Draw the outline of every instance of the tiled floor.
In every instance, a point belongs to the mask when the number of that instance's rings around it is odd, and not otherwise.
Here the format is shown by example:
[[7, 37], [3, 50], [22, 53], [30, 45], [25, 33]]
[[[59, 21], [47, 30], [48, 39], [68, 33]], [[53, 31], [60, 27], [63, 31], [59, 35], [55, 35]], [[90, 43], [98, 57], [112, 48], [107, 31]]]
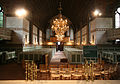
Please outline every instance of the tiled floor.
[[63, 51], [59, 51], [57, 52], [56, 52], [54, 56], [52, 58], [50, 63], [52, 64], [55, 63], [60, 64], [60, 60], [66, 58]]

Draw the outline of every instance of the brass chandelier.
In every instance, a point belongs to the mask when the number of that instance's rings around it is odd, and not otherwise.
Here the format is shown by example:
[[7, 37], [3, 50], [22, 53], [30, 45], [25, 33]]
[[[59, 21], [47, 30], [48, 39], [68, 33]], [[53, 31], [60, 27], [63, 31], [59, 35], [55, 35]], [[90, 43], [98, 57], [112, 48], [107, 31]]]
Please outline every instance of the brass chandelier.
[[66, 17], [61, 14], [61, 9], [62, 11], [61, 5], [61, 1], [60, 3], [60, 7], [58, 9], [60, 13], [52, 19], [51, 24], [51, 29], [56, 32], [55, 33], [56, 35], [54, 36], [56, 36], [58, 41], [62, 41], [65, 36], [64, 35], [65, 32], [69, 30], [69, 24], [68, 23], [70, 22]]

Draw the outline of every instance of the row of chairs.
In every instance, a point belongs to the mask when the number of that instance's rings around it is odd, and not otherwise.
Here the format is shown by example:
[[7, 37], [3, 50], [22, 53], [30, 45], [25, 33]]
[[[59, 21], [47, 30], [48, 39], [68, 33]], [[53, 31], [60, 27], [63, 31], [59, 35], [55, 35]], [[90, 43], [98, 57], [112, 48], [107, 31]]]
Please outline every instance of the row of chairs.
[[[82, 68], [75, 68], [74, 70], [75, 65], [66, 67], [66, 65], [60, 65], [59, 68], [57, 67], [58, 68], [54, 67], [56, 68], [52, 67], [49, 68], [50, 72], [51, 76], [50, 74], [51, 79], [73, 79], [75, 75], [76, 77], [77, 75], [77, 78], [82, 76], [82, 72], [84, 72], [84, 69]], [[81, 72], [81, 74], [79, 73], [77, 72]]]
[[94, 65], [94, 70], [92, 74], [89, 69], [87, 73], [85, 71], [84, 65], [71, 65], [65, 64], [61, 65], [53, 64], [54, 65], [49, 65], [49, 67], [47, 67], [43, 65], [41, 66], [40, 64], [40, 72], [46, 72], [50, 73], [50, 78], [51, 80], [56, 79], [70, 79], [68, 80], [73, 79], [82, 79], [80, 80], [86, 79], [86, 76], [88, 76], [88, 80], [89, 79], [93, 77], [95, 79], [106, 79], [104, 80], [110, 79], [110, 78], [117, 70], [117, 65], [111, 66], [105, 67], [107, 66], [102, 67], [104, 66], [101, 67], [101, 65], [97, 64]]

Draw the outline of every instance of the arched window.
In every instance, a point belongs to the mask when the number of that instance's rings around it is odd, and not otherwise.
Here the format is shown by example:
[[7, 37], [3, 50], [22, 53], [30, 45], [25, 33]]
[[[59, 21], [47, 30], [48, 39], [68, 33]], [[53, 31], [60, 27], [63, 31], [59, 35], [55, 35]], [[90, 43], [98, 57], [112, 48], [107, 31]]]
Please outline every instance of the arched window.
[[120, 28], [120, 7], [116, 9], [118, 10], [115, 11], [115, 28]]
[[74, 32], [72, 28], [70, 28], [70, 40], [74, 40]]
[[0, 27], [3, 27], [3, 10], [1, 6], [0, 7]]
[[46, 40], [50, 40], [50, 31], [51, 33], [50, 29], [47, 29], [46, 32]]

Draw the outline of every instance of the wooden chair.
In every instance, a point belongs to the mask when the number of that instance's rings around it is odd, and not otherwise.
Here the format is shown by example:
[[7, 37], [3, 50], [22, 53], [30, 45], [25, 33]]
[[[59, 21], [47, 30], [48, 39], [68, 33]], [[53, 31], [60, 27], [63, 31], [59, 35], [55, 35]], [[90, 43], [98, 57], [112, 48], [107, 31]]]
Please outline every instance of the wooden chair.
[[58, 79], [60, 79], [60, 74], [58, 73], [51, 73], [51, 80]]
[[74, 73], [75, 72], [76, 64], [70, 64], [69, 63], [68, 68], [71, 68], [69, 69], [70, 73]]
[[60, 69], [59, 71], [59, 66], [56, 64], [50, 64], [49, 67], [50, 76], [51, 80], [58, 79], [60, 79], [60, 74], [59, 73]]
[[71, 75], [70, 70], [72, 68], [62, 68], [62, 70], [64, 71], [60, 72], [60, 74], [62, 77], [62, 79], [71, 79]]
[[49, 66], [49, 70], [51, 68], [59, 68], [59, 65], [55, 64], [50, 64]]
[[83, 72], [81, 68], [75, 68], [75, 72], [71, 74], [72, 77], [70, 78], [75, 79], [83, 79]]
[[65, 64], [60, 64], [59, 66], [60, 70], [59, 73], [61, 74], [66, 72], [65, 69], [69, 66]]
[[59, 68], [50, 68], [50, 74], [51, 80], [56, 79], [60, 79]]
[[101, 71], [99, 70], [95, 70], [97, 71], [94, 71], [93, 77], [97, 80], [101, 80]]
[[109, 70], [105, 70], [104, 68], [104, 71], [101, 71], [102, 78], [105, 80], [109, 80]]
[[45, 64], [41, 64], [39, 65], [40, 71], [41, 72], [48, 72], [49, 71], [47, 66]]
[[44, 76], [46, 80], [48, 77], [49, 71], [48, 67], [44, 64], [40, 64], [39, 67], [40, 70], [40, 74], [43, 79]]

